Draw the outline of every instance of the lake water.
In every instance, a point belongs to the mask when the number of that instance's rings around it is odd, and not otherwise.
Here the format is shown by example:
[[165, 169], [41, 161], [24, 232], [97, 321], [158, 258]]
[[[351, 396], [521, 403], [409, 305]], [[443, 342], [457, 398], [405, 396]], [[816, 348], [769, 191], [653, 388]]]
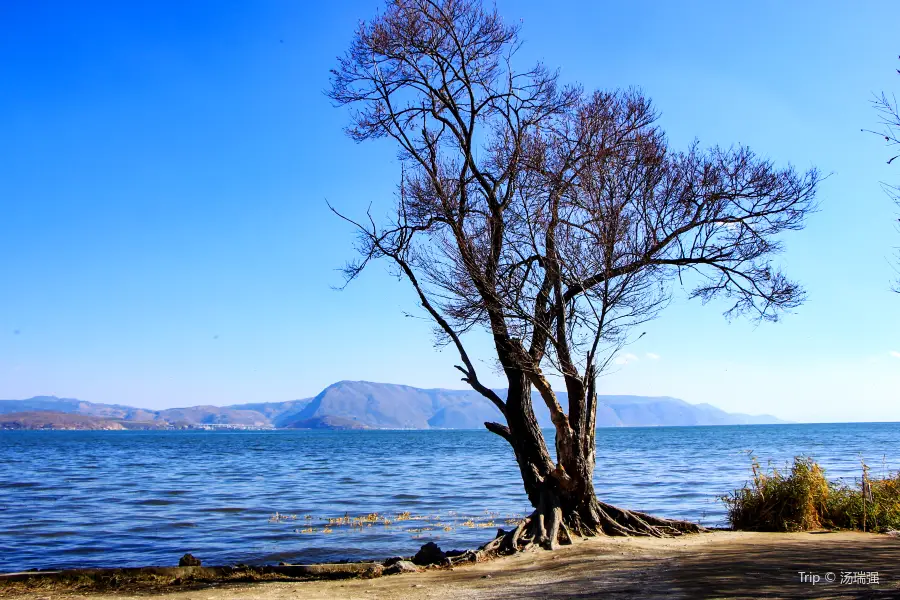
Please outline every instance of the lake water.
[[[35, 568], [172, 565], [187, 551], [209, 564], [255, 564], [375, 558], [413, 554], [424, 543], [433, 539], [445, 550], [473, 548], [490, 539], [506, 521], [530, 513], [510, 447], [498, 437], [485, 431], [408, 431], [124, 432], [0, 431], [0, 573]], [[709, 526], [725, 526], [725, 508], [716, 498], [744, 484], [749, 475], [749, 452], [780, 467], [799, 454], [814, 456], [832, 478], [858, 478], [863, 457], [877, 475], [900, 468], [900, 423], [600, 429], [598, 433], [598, 460], [595, 483], [602, 500], [664, 516], [695, 520]], [[329, 518], [356, 517], [377, 512], [377, 520], [326, 527]]]

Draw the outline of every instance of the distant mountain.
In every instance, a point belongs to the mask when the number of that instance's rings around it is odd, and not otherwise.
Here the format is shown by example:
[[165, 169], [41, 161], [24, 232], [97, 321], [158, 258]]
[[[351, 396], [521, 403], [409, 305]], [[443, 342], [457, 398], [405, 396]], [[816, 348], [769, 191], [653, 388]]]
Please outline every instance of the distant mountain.
[[58, 398], [54, 396], [39, 396], [24, 400], [0, 400], [0, 414], [34, 411], [53, 411], [61, 413], [78, 414], [115, 419], [138, 421], [151, 421], [156, 419], [157, 411], [151, 411], [120, 405], [98, 404], [70, 398]]
[[[680, 399], [666, 396], [654, 397], [627, 395], [598, 395], [596, 427], [682, 426], [736, 425], [743, 424], [775, 424], [787, 422], [770, 415], [749, 415], [738, 413], [729, 413], [709, 404], [692, 404]], [[545, 428], [553, 427], [548, 410], [539, 395], [533, 392], [533, 403], [536, 416], [540, 425]], [[568, 411], [568, 397], [566, 392], [558, 392], [557, 396], [564, 410]], [[505, 398], [505, 390], [497, 390], [499, 394]]]
[[610, 396], [600, 396], [600, 402], [609, 408], [622, 426], [686, 426], [709, 425], [762, 424], [785, 423], [770, 415], [753, 416], [739, 413], [729, 413], [709, 404], [691, 404], [679, 399], [670, 397]]
[[116, 421], [84, 415], [51, 411], [29, 411], [27, 412], [18, 412], [0, 415], [0, 430], [5, 429], [60, 429], [83, 430], [121, 430], [125, 428], [122, 424]]
[[295, 429], [372, 429], [356, 420], [342, 417], [330, 416], [316, 417], [287, 422], [284, 428]]
[[0, 414], [0, 430], [25, 429], [87, 430], [155, 429], [160, 427], [159, 423], [132, 421], [125, 421], [85, 415], [52, 411], [28, 411], [3, 414]]
[[[199, 406], [161, 410], [143, 409], [120, 405], [94, 403], [70, 398], [59, 398], [51, 396], [40, 396], [24, 400], [0, 400], [0, 415], [21, 412], [46, 411], [69, 414], [76, 414], [114, 420], [126, 423], [151, 423], [158, 427], [169, 426], [179, 427], [205, 425], [229, 425], [268, 428], [273, 426], [272, 418], [296, 405], [305, 406], [311, 399], [279, 403], [244, 405], [231, 407]], [[270, 408], [274, 406], [281, 407], [281, 410]]]
[[156, 419], [174, 423], [181, 422], [191, 424], [223, 424], [242, 425], [256, 427], [271, 427], [270, 419], [258, 411], [208, 405], [192, 407], [162, 410], [156, 413]]
[[501, 415], [493, 405], [475, 392], [468, 390], [422, 389], [401, 385], [361, 382], [341, 381], [326, 388], [295, 416], [299, 420], [329, 416], [342, 418], [373, 428], [419, 429], [440, 428], [482, 428], [485, 420], [497, 420]]
[[307, 399], [297, 400], [277, 403], [272, 402], [268, 403], [254, 403], [229, 406], [225, 409], [250, 411], [254, 411], [264, 416], [269, 422], [277, 427], [283, 427], [282, 423], [285, 423], [295, 419], [296, 415], [306, 407], [313, 400], [310, 398]]
[[[80, 415], [107, 419], [127, 425], [140, 422], [153, 426], [216, 426], [332, 429], [481, 429], [485, 421], [501, 421], [501, 414], [491, 403], [473, 390], [423, 389], [402, 385], [355, 381], [341, 381], [327, 387], [314, 398], [275, 403], [252, 403], [221, 407], [208, 405], [154, 411], [119, 405], [99, 404], [74, 399], [43, 396], [22, 400], [0, 400], [0, 414], [42, 411]], [[692, 404], [676, 398], [631, 396], [598, 396], [597, 427], [715, 425], [784, 423], [771, 415], [756, 416], [726, 412], [708, 404]], [[548, 411], [536, 392], [533, 399], [536, 416], [542, 427], [552, 427]], [[564, 409], [568, 404], [567, 393], [557, 394]], [[505, 397], [506, 389], [495, 390], [501, 397]]]

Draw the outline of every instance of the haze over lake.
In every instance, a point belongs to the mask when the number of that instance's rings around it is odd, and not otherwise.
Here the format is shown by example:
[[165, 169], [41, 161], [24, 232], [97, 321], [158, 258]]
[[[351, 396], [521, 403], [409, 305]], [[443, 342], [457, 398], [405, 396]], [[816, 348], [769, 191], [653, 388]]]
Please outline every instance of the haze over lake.
[[[506, 520], [531, 512], [507, 442], [486, 431], [268, 431], [256, 432], [100, 431], [0, 431], [0, 544], [0, 572], [36, 568], [174, 565], [183, 552], [191, 552], [208, 564], [299, 562], [373, 558], [410, 554], [432, 539], [445, 549], [472, 548], [492, 538]], [[749, 474], [748, 451], [781, 467], [796, 454], [812, 454], [832, 477], [858, 478], [863, 457], [877, 474], [900, 467], [900, 423], [637, 428], [599, 429], [595, 484], [602, 500], [660, 515], [690, 519], [710, 526], [725, 525], [725, 510], [717, 497], [745, 483]], [[362, 526], [332, 525], [330, 534], [323, 531], [328, 518], [379, 513], [378, 520], [362, 522]], [[411, 519], [396, 517], [407, 510]]]

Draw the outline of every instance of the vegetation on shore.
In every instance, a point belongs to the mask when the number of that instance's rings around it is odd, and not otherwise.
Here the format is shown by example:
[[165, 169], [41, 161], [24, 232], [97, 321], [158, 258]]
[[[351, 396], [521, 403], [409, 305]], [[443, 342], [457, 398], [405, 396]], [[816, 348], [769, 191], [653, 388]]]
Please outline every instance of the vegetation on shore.
[[869, 478], [869, 467], [862, 463], [862, 477], [853, 485], [827, 479], [825, 470], [809, 457], [796, 457], [788, 475], [772, 466], [768, 471], [763, 471], [755, 457], [752, 463], [753, 477], [748, 485], [722, 498], [728, 508], [728, 516], [731, 526], [737, 530], [784, 532], [806, 531], [824, 528], [881, 532], [900, 529], [900, 473], [886, 473], [880, 478]]

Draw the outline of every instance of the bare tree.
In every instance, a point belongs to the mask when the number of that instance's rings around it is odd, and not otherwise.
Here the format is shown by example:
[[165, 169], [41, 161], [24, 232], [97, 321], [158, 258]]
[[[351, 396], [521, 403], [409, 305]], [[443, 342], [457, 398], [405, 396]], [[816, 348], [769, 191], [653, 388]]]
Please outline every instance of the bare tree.
[[[403, 166], [394, 218], [382, 227], [374, 219], [350, 220], [359, 228], [361, 259], [345, 269], [349, 282], [374, 259], [386, 258], [408, 282], [444, 340], [458, 351], [463, 380], [495, 405], [506, 421], [484, 424], [512, 446], [534, 512], [512, 531], [496, 539], [489, 548], [509, 552], [537, 543], [548, 548], [578, 535], [672, 535], [700, 530], [697, 525], [617, 508], [598, 500], [593, 487], [598, 376], [635, 325], [651, 318], [667, 304], [673, 285], [693, 284], [692, 295], [704, 301], [719, 297], [730, 298], [728, 314], [748, 313], [767, 321], [802, 302], [802, 290], [769, 263], [780, 248], [780, 233], [801, 228], [812, 206], [818, 173], [779, 169], [744, 148], [671, 151], [650, 102], [637, 91], [583, 93], [581, 88], [560, 86], [556, 73], [539, 64], [522, 72], [513, 67], [519, 31], [476, 0], [389, 0], [382, 15], [360, 25], [351, 46], [334, 71], [329, 97], [353, 110], [348, 134], [357, 141], [388, 137], [396, 143]], [[489, 332], [509, 390], [503, 399], [481, 381], [463, 342], [464, 333], [479, 326]], [[555, 460], [532, 411], [532, 388], [548, 408], [555, 428]], [[549, 380], [558, 376], [568, 393], [568, 413], [564, 410]]]
[[[885, 143], [890, 147], [900, 146], [900, 110], [895, 96], [882, 92], [880, 96], [876, 96], [872, 104], [880, 117], [881, 132], [871, 132], [884, 137]], [[884, 184], [885, 190], [900, 208], [900, 186]], [[892, 164], [900, 155], [892, 152], [893, 156], [888, 159], [887, 163]], [[893, 290], [900, 294], [900, 278], [898, 278]], [[898, 251], [898, 263], [900, 263], [900, 251]], [[900, 75], [900, 68], [896, 72]]]

